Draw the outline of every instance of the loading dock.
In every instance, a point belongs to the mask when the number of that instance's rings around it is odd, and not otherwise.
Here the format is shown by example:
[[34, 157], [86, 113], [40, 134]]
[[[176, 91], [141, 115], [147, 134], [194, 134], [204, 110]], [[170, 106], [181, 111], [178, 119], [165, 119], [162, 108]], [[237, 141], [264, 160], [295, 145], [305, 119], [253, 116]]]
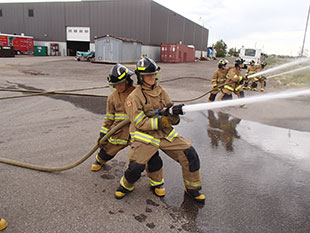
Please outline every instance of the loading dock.
[[73, 27], [69, 26], [71, 27], [66, 27], [67, 48], [67, 52], [68, 56], [75, 56], [77, 51], [85, 51], [83, 52], [89, 51], [90, 47], [90, 27]]

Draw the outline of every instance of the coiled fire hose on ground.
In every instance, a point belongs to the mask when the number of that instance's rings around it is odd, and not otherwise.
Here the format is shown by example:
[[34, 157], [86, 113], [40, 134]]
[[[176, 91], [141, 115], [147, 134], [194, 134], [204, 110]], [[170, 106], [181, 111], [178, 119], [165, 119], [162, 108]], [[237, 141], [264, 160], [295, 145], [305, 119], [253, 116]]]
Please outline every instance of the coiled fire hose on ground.
[[0, 162], [3, 163], [12, 165], [25, 168], [39, 171], [50, 172], [58, 172], [68, 170], [73, 168], [79, 165], [89, 158], [99, 147], [99, 144], [103, 143], [105, 141], [118, 130], [131, 122], [128, 118], [117, 125], [108, 132], [100, 141], [100, 143], [98, 143], [85, 155], [79, 160], [76, 162], [70, 165], [63, 167], [47, 167], [25, 163], [8, 159], [0, 157]]

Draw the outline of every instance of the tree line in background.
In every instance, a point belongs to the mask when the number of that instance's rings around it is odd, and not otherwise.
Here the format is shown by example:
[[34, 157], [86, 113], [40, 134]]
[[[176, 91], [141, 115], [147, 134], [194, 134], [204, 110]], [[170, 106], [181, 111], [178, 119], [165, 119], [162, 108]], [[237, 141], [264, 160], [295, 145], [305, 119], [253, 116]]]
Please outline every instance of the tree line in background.
[[[222, 39], [218, 41], [212, 46], [216, 51], [216, 57], [222, 57], [231, 56], [238, 57], [240, 52], [240, 49], [232, 48], [228, 49], [227, 45]], [[277, 56], [280, 57], [285, 57], [289, 58], [294, 56]], [[276, 56], [278, 55], [273, 54], [269, 56]], [[304, 54], [308, 54], [308, 50], [307, 52], [306, 50]]]

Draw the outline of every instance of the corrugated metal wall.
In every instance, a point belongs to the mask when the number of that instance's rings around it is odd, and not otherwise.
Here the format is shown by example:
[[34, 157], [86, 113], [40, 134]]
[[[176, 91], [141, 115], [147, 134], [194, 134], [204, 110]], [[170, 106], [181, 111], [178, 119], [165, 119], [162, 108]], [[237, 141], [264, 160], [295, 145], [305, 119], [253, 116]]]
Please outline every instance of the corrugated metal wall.
[[[203, 29], [197, 24], [150, 0], [106, 0], [105, 1], [67, 2], [24, 3], [0, 4], [0, 8], [3, 16], [0, 19], [0, 32], [4, 33], [13, 34], [13, 33], [34, 36], [35, 40], [48, 41], [66, 41], [66, 26], [83, 26], [90, 27], [91, 38], [91, 42], [94, 42], [94, 37], [110, 34], [122, 37], [135, 39], [141, 41], [146, 45], [153, 45], [160, 46], [161, 43], [176, 43], [181, 41], [185, 44], [194, 44], [196, 49], [200, 49], [201, 41], [203, 37], [203, 44], [205, 49], [208, 38], [208, 29]], [[28, 17], [28, 9], [34, 9], [34, 17]]]
[[20, 34], [21, 32], [25, 32], [24, 29], [24, 25], [23, 23], [24, 19], [24, 15], [23, 4], [0, 4], [0, 9], [2, 9], [2, 17], [0, 17], [0, 32], [5, 33], [12, 33]]
[[151, 8], [150, 5], [151, 0], [133, 0], [129, 1], [124, 0], [122, 1], [92, 2], [90, 7], [91, 15], [91, 37], [94, 38], [94, 36], [102, 36], [107, 34], [111, 34], [116, 36], [135, 39], [141, 41], [145, 43], [149, 43], [149, 35], [150, 15], [149, 13]]
[[[65, 31], [64, 8], [64, 3], [28, 3], [26, 4], [22, 3], [16, 4], [0, 4], [0, 9], [2, 9], [3, 15], [0, 19], [0, 32], [5, 33], [14, 34], [14, 33], [18, 34], [25, 33], [25, 35], [33, 36], [37, 40], [48, 40], [65, 41]], [[29, 17], [28, 12], [29, 8], [34, 10], [34, 17]]]
[[159, 45], [162, 43], [179, 43], [181, 40], [183, 44], [193, 45], [194, 43], [196, 49], [201, 50], [201, 49], [206, 50], [207, 45], [208, 41], [208, 37], [209, 31], [198, 24], [164, 7], [157, 3], [152, 1], [151, 14], [151, 34], [150, 45]]

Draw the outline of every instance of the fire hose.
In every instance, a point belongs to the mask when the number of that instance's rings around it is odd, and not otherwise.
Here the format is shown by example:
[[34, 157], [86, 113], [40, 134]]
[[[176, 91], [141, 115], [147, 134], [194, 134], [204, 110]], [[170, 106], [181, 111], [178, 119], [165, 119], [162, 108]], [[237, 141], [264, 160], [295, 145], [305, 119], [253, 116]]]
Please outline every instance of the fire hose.
[[58, 172], [68, 170], [73, 168], [79, 165], [89, 158], [99, 147], [99, 144], [101, 144], [105, 141], [118, 130], [126, 125], [130, 123], [129, 119], [126, 119], [111, 129], [90, 151], [79, 160], [76, 162], [70, 165], [63, 167], [47, 167], [30, 164], [12, 160], [0, 157], [0, 162], [12, 165], [30, 169], [39, 171], [50, 172]]
[[[106, 88], [110, 86], [108, 85], [104, 86], [92, 87], [75, 89], [63, 90], [42, 91], [40, 90], [22, 90], [7, 88], [0, 88], [0, 91], [9, 92], [14, 92], [31, 93], [29, 94], [13, 96], [0, 97], [0, 100], [4, 100], [11, 99], [29, 97], [43, 95], [51, 95], [55, 94], [64, 95], [83, 96], [92, 97], [107, 97], [107, 95], [90, 94], [80, 93], [74, 93], [72, 92], [78, 91], [96, 89]], [[195, 79], [199, 79], [203, 80], [210, 81], [210, 79], [199, 77], [177, 77], [177, 78], [161, 81], [161, 83], [174, 81], [188, 78]], [[199, 97], [193, 99], [192, 101], [201, 98], [209, 93], [210, 92], [208, 92], [203, 95]], [[192, 100], [184, 100], [188, 102]], [[182, 102], [184, 101], [180, 101], [178, 102]]]

